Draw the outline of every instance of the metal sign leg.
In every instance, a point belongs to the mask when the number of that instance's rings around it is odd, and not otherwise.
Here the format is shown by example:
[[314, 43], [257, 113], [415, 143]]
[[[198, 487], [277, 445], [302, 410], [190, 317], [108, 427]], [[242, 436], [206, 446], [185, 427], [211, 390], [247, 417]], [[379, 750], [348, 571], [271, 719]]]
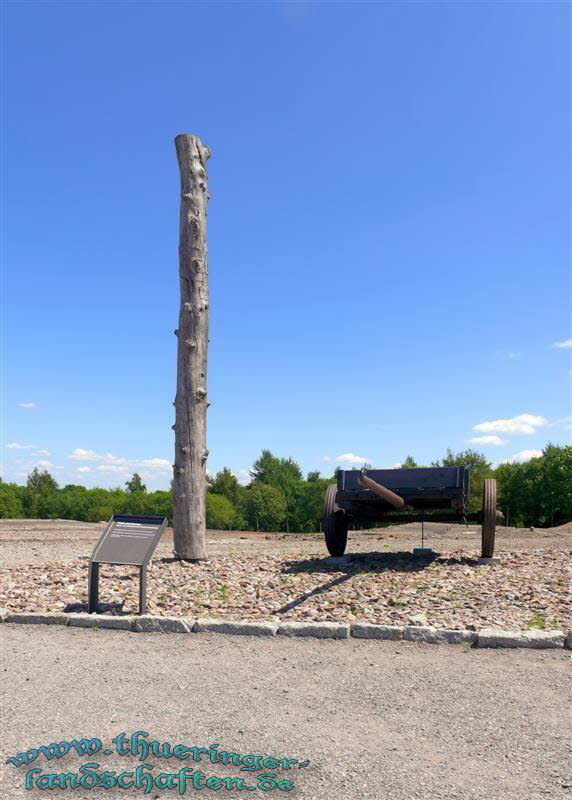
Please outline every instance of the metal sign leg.
[[99, 597], [99, 562], [90, 562], [88, 577], [88, 613], [98, 613]]
[[139, 604], [139, 611], [140, 615], [146, 614], [146, 567], [141, 565], [140, 570], [140, 581]]

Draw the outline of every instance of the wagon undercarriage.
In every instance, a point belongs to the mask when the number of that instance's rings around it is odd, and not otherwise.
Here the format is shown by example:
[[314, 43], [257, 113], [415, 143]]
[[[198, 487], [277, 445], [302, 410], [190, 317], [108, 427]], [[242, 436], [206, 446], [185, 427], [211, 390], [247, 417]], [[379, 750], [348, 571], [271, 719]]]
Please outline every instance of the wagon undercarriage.
[[324, 510], [324, 530], [327, 548], [332, 556], [341, 556], [345, 551], [349, 526], [379, 522], [397, 524], [428, 521], [458, 523], [478, 522], [482, 527], [482, 557], [489, 558], [493, 556], [497, 521], [503, 517], [496, 509], [496, 481], [491, 479], [484, 483], [482, 509], [476, 512], [469, 513], [469, 470], [464, 467], [383, 470], [339, 471], [337, 483], [329, 487], [326, 492]]

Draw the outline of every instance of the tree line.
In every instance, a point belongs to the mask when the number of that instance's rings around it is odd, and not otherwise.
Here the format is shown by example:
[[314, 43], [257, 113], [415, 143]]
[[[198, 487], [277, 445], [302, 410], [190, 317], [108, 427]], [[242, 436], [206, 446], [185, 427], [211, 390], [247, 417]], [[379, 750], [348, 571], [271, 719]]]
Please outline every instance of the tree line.
[[[250, 471], [249, 485], [241, 485], [228, 467], [209, 477], [206, 500], [207, 528], [214, 529], [252, 530], [279, 532], [314, 532], [320, 529], [325, 488], [336, 480], [336, 474], [325, 479], [316, 471], [303, 475], [299, 465], [293, 459], [278, 457], [264, 449]], [[517, 527], [545, 527], [559, 525], [572, 520], [572, 446], [559, 446], [548, 444], [539, 456], [524, 463], [508, 463], [493, 467], [483, 454], [471, 449], [455, 453], [449, 449], [443, 459], [426, 466], [468, 466], [471, 470], [471, 512], [481, 509], [483, 481], [487, 478], [496, 477], [498, 486], [498, 506], [505, 515], [505, 524]], [[136, 472], [123, 488], [106, 489], [70, 484], [60, 487], [52, 475], [36, 468], [28, 477], [26, 486], [0, 482], [0, 518], [70, 519], [89, 522], [106, 520], [116, 513], [166, 516], [172, 524], [172, 491], [148, 492], [140, 476]], [[411, 456], [407, 456], [401, 467], [420, 467]]]

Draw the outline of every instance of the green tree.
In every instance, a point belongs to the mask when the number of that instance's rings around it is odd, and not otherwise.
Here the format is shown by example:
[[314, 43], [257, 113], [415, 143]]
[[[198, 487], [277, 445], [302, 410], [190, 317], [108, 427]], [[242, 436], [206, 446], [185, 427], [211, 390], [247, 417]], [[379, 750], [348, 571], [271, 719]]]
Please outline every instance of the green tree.
[[264, 483], [279, 488], [283, 488], [285, 484], [296, 482], [302, 480], [302, 472], [298, 464], [290, 458], [277, 458], [270, 451], [265, 449], [260, 456], [254, 463], [250, 472], [253, 482], [258, 483]]
[[411, 455], [407, 455], [403, 462], [401, 464], [401, 468], [418, 468], [419, 466], [412, 456]]
[[144, 493], [147, 491], [145, 485], [144, 485], [140, 476], [138, 473], [134, 473], [129, 481], [127, 481], [125, 485], [127, 490], [130, 494], [140, 493]]
[[263, 483], [255, 483], [247, 490], [246, 510], [248, 523], [255, 529], [266, 531], [277, 531], [281, 529], [282, 523], [286, 520], [287, 506], [286, 499], [283, 491], [274, 486]]
[[310, 471], [307, 476], [307, 480], [309, 483], [313, 483], [321, 480], [321, 475], [319, 471]]
[[145, 513], [156, 516], [167, 517], [169, 525], [172, 525], [173, 513], [173, 509], [172, 496], [170, 491], [159, 490], [145, 495]]
[[559, 446], [548, 444], [544, 449], [541, 456], [522, 463], [505, 463], [498, 466], [495, 475], [497, 480], [499, 495], [499, 507], [508, 519], [508, 524], [516, 527], [527, 526], [556, 526], [572, 520], [572, 446]]
[[47, 470], [40, 471], [36, 466], [28, 476], [26, 487], [22, 498], [24, 511], [25, 516], [29, 518], [39, 518], [44, 519], [57, 517], [57, 496], [58, 484]]
[[47, 470], [40, 471], [36, 466], [28, 476], [27, 481], [27, 488], [33, 491], [42, 492], [50, 492], [58, 489], [58, 485], [54, 478], [50, 474]]
[[299, 482], [296, 486], [294, 500], [290, 520], [290, 530], [298, 532], [315, 532], [319, 530], [321, 522], [326, 488], [332, 482], [326, 479], [320, 479], [315, 481]]
[[17, 486], [1, 482], [0, 485], [0, 518], [5, 519], [11, 519], [23, 517], [24, 510]]
[[235, 506], [239, 504], [242, 489], [236, 477], [229, 468], [225, 467], [218, 472], [214, 478], [209, 478], [209, 493], [218, 494], [225, 497]]
[[432, 462], [432, 467], [445, 467], [464, 466], [470, 468], [470, 496], [469, 511], [479, 511], [482, 507], [482, 500], [484, 480], [488, 478], [494, 477], [492, 465], [483, 454], [475, 450], [469, 449], [455, 453], [450, 449], [448, 449], [444, 458], [440, 461]]
[[255, 461], [250, 472], [254, 484], [260, 483], [274, 487], [282, 492], [286, 505], [284, 520], [286, 529], [289, 530], [291, 517], [294, 511], [294, 499], [297, 485], [302, 479], [302, 472], [298, 464], [292, 458], [277, 458], [268, 450], [263, 450], [260, 458]]
[[217, 530], [227, 529], [233, 526], [235, 518], [235, 510], [232, 504], [228, 498], [221, 494], [207, 493], [206, 502], [206, 522], [207, 528]]
[[57, 517], [63, 519], [70, 519], [83, 521], [87, 521], [87, 514], [89, 491], [86, 487], [77, 485], [69, 484], [57, 493]]

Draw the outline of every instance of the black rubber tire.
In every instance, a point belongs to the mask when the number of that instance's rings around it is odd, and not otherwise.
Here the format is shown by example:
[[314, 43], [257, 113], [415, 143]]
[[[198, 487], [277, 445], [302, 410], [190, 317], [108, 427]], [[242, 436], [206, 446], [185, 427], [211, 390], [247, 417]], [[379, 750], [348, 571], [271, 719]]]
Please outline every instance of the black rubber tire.
[[483, 495], [482, 526], [482, 558], [492, 558], [494, 554], [496, 526], [497, 519], [496, 498], [496, 479], [488, 479], [484, 480]]
[[337, 488], [337, 484], [332, 484], [326, 489], [325, 497], [323, 519], [323, 523], [326, 546], [331, 556], [338, 557], [343, 555], [346, 548], [348, 527], [347, 518], [344, 510], [339, 508], [336, 503]]

